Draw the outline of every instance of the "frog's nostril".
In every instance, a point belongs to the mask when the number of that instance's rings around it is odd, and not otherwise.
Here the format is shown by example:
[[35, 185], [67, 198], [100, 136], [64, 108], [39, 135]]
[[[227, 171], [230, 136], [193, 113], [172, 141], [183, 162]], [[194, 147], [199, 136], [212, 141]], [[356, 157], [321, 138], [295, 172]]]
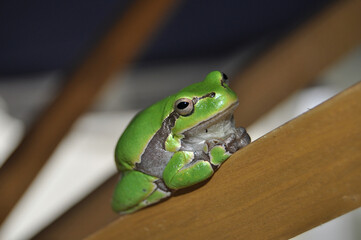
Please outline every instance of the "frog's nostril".
[[221, 72], [222, 74], [221, 85], [224, 87], [223, 85], [224, 83], [228, 85], [229, 85], [229, 82], [228, 77], [225, 73]]

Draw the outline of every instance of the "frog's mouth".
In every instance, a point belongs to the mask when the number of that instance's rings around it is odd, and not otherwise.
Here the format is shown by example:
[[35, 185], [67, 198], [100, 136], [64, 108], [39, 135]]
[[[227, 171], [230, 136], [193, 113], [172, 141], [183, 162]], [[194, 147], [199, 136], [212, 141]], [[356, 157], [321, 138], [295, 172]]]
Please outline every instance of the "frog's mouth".
[[233, 116], [233, 112], [238, 105], [238, 102], [236, 102], [230, 106], [226, 109], [206, 121], [200, 123], [192, 128], [187, 130], [183, 133], [184, 137], [182, 140], [182, 149], [187, 150], [187, 149], [200, 150], [203, 148], [205, 142], [209, 141], [213, 141], [224, 142], [233, 134], [238, 136], [239, 140], [243, 142], [242, 145], [246, 145], [250, 142], [250, 138], [244, 128], [236, 128]]

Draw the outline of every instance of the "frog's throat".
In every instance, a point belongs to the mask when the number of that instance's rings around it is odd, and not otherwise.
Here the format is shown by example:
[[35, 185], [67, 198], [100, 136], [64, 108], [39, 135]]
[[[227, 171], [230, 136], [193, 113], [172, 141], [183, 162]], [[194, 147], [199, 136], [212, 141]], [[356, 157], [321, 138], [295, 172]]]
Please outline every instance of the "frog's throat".
[[190, 137], [195, 135], [200, 131], [205, 129], [221, 121], [228, 119], [230, 120], [232, 118], [234, 110], [238, 106], [239, 102], [235, 102], [226, 109], [223, 111], [215, 115], [211, 118], [196, 125], [191, 128], [186, 130], [181, 133], [185, 138]]

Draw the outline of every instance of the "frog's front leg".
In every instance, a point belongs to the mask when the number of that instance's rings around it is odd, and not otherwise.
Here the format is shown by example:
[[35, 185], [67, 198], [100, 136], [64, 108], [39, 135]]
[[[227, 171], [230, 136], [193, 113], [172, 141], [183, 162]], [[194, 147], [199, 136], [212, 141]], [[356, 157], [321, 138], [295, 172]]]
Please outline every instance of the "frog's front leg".
[[209, 156], [211, 164], [216, 166], [218, 167], [234, 153], [240, 149], [244, 147], [249, 144], [251, 140], [245, 129], [241, 127], [238, 127], [235, 132], [229, 135], [228, 135], [226, 139], [220, 140], [214, 139], [206, 141], [206, 147], [208, 151], [209, 149]]
[[174, 189], [178, 189], [187, 187], [203, 181], [211, 176], [214, 172], [214, 171], [210, 162], [204, 159], [195, 159], [195, 153], [188, 151], [179, 151], [174, 154], [165, 168], [163, 174], [163, 179], [165, 183], [169, 188]]

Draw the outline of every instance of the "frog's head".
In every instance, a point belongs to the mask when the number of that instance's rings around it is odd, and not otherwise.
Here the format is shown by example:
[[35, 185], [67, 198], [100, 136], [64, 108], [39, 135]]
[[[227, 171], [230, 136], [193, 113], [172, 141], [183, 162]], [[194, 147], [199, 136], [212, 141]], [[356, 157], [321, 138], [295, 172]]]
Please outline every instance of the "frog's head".
[[236, 94], [229, 88], [227, 76], [223, 73], [218, 71], [215, 71], [208, 74], [204, 80], [204, 81], [188, 86], [173, 96], [172, 100], [173, 102], [173, 111], [179, 115], [172, 130], [173, 134], [181, 134], [193, 132], [193, 135], [200, 130], [206, 129], [210, 126], [224, 120], [231, 121], [233, 113], [238, 104], [238, 100]]

